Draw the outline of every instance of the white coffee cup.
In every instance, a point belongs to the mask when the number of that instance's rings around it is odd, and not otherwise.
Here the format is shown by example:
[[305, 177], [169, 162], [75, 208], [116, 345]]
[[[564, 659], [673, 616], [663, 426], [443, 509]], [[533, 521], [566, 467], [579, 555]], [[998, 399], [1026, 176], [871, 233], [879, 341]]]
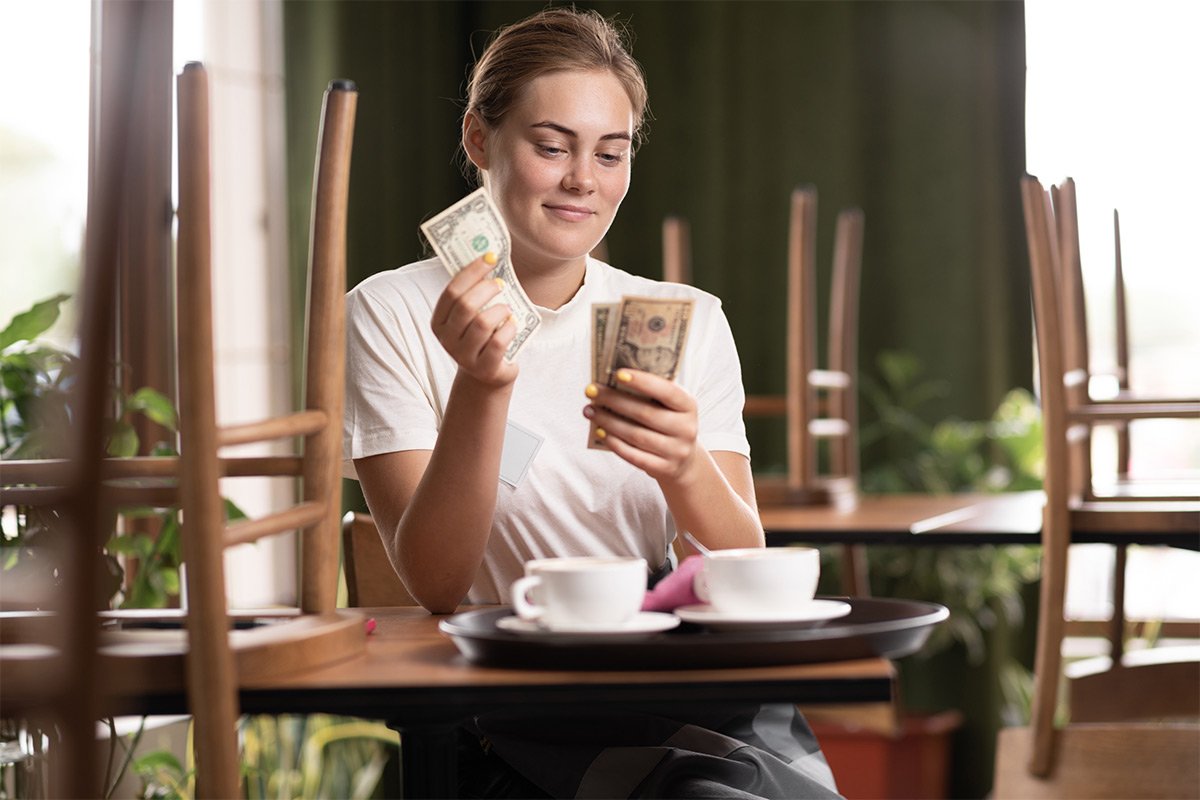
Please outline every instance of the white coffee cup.
[[526, 568], [527, 574], [513, 583], [511, 593], [515, 612], [523, 619], [535, 621], [547, 628], [617, 627], [632, 620], [640, 611], [646, 589], [647, 567], [645, 559], [630, 557], [568, 557], [559, 559], [541, 559]]
[[783, 616], [813, 601], [820, 572], [820, 555], [818, 549], [807, 547], [772, 547], [715, 550], [705, 555], [703, 568], [695, 583], [697, 594], [718, 612], [755, 617]]

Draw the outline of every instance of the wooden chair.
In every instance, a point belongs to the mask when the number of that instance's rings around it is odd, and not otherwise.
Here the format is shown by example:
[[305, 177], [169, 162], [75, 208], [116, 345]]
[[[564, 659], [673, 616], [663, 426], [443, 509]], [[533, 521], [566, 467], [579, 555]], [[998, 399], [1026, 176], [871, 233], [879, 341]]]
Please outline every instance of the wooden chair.
[[[141, 695], [185, 690], [193, 719], [199, 795], [227, 798], [240, 795], [236, 729], [238, 685], [334, 662], [363, 652], [366, 637], [360, 614], [336, 610], [344, 351], [345, 231], [350, 158], [357, 93], [350, 81], [332, 82], [324, 100], [314, 182], [304, 411], [252, 424], [217, 428], [214, 401], [207, 74], [200, 64], [189, 64], [178, 78], [179, 147], [178, 274], [179, 292], [180, 458], [98, 459], [94, 485], [108, 507], [130, 503], [181, 504], [187, 612], [164, 612], [165, 617], [186, 622], [186, 636], [171, 631], [106, 633], [96, 650], [99, 626], [94, 607], [78, 627], [77, 654], [101, 677], [113, 705], [106, 709], [83, 702], [76, 719], [94, 738], [94, 719]], [[300, 529], [300, 595], [297, 609], [253, 612], [253, 617], [277, 616], [277, 623], [230, 632], [222, 554], [226, 547]], [[261, 518], [227, 524], [217, 482], [221, 477], [270, 476], [302, 481], [301, 498], [295, 505]], [[4, 483], [38, 485], [5, 490], [5, 503], [56, 502], [63, 485], [74, 486], [76, 467], [67, 461], [6, 463]], [[110, 308], [114, 291], [111, 260], [92, 258], [89, 252], [85, 309]], [[303, 454], [293, 456], [222, 457], [222, 447], [303, 436]], [[121, 188], [102, 172], [89, 223], [89, 238], [119, 228], [118, 221], [105, 219], [103, 201]], [[94, 783], [101, 771], [69, 767], [88, 788], [67, 796], [98, 796]], [[8, 653], [3, 653], [5, 711], [15, 702]], [[107, 379], [107, 349], [99, 346], [88, 361]], [[91, 394], [79, 408], [98, 419], [106, 404]], [[119, 137], [106, 137], [100, 144], [123, 154]], [[105, 530], [96, 515], [87, 532], [97, 538]], [[61, 662], [51, 654], [43, 654], [45, 670]], [[108, 611], [109, 622], [129, 621], [127, 616]], [[94, 555], [100, 543], [91, 541], [84, 550]], [[152, 486], [146, 479], [178, 479]]]
[[[1085, 797], [1195, 797], [1200, 791], [1200, 728], [1189, 709], [1172, 708], [1186, 716], [1181, 721], [1154, 721], [1072, 722], [1060, 727], [1055, 724], [1061, 675], [1067, 557], [1072, 527], [1119, 532], [1149, 528], [1178, 532], [1185, 538], [1200, 529], [1200, 503], [1187, 501], [1125, 502], [1085, 499], [1075, 493], [1070, 473], [1069, 430], [1075, 424], [1110, 418], [1115, 409], [1097, 403], [1071, 407], [1066, 390], [1072, 379], [1066, 367], [1060, 257], [1055, 222], [1048, 194], [1036, 178], [1027, 177], [1021, 182], [1030, 255], [1046, 457], [1045, 504], [1042, 535], [1043, 557], [1032, 717], [1030, 727], [1004, 729], [998, 739], [995, 793], [996, 798]], [[1123, 683], [1132, 712], [1160, 716], [1167, 698], [1155, 665], [1143, 665], [1140, 679]], [[1130, 405], [1123, 411], [1139, 414], [1138, 419], [1169, 410], [1156, 403], [1153, 408]], [[1200, 683], [1200, 671], [1192, 682]]]
[[[817, 193], [813, 187], [800, 187], [791, 194], [788, 249], [785, 395], [747, 395], [744, 413], [748, 417], [785, 417], [788, 471], [782, 480], [763, 476], [756, 477], [756, 492], [760, 504], [827, 505], [849, 508], [856, 504], [859, 479], [857, 384], [858, 305], [864, 219], [861, 209], [844, 209], [837, 217], [830, 293], [826, 369], [818, 368], [816, 353], [816, 259]], [[691, 283], [691, 258], [688, 225], [681, 217], [668, 217], [663, 224], [664, 280]], [[858, 595], [866, 595], [865, 559], [859, 547], [844, 553], [845, 591]], [[819, 441], [829, 439], [828, 472], [818, 471]]]
[[369, 514], [348, 511], [342, 522], [343, 567], [347, 586], [348, 606], [356, 607], [414, 606], [418, 605], [392, 567], [373, 519]]
[[[1132, 475], [1129, 470], [1129, 428], [1138, 417], [1118, 413], [1123, 407], [1139, 413], [1158, 405], [1172, 410], [1164, 416], [1200, 417], [1200, 398], [1148, 398], [1129, 391], [1127, 320], [1118, 213], [1114, 211], [1116, 326], [1116, 357], [1119, 392], [1115, 397], [1101, 401], [1113, 412], [1106, 418], [1074, 424], [1069, 434], [1071, 493], [1087, 500], [1200, 499], [1200, 481], [1156, 480]], [[1076, 183], [1068, 177], [1060, 185], [1051, 187], [1062, 290], [1060, 298], [1064, 322], [1064, 368], [1068, 377], [1064, 390], [1069, 408], [1078, 409], [1094, 402], [1089, 390], [1092, 376], [1079, 232]], [[1112, 599], [1113, 611], [1109, 624], [1110, 659], [1118, 666], [1125, 655], [1125, 577], [1128, 547], [1118, 544], [1115, 552]], [[1102, 488], [1097, 486], [1092, 471], [1092, 432], [1094, 425], [1110, 425], [1118, 428], [1118, 469]], [[1084, 666], [1078, 671], [1089, 679], [1103, 671]], [[1098, 700], [1111, 696], [1106, 692], [1087, 692]], [[1083, 683], [1072, 682], [1073, 691]]]

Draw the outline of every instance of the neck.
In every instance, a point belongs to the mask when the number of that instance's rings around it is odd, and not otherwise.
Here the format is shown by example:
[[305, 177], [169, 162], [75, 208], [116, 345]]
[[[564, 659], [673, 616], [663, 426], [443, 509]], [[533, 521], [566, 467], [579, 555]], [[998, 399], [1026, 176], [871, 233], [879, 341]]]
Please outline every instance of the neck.
[[518, 278], [524, 291], [534, 304], [549, 309], [557, 309], [568, 302], [577, 292], [583, 283], [586, 270], [586, 257], [552, 264], [544, 264], [523, 260], [514, 254], [513, 264]]

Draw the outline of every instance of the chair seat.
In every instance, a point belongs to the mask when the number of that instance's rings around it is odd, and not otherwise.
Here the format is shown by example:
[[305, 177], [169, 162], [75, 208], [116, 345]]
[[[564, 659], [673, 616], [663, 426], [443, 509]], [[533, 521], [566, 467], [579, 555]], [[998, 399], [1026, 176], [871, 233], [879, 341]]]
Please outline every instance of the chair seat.
[[[1056, 739], [1055, 768], [1050, 777], [1041, 779], [1029, 774], [1028, 766], [1033, 750], [1032, 729], [1024, 727], [1003, 729], [999, 734], [995, 789], [995, 797], [1031, 800], [1127, 800], [1133, 798], [1181, 800], [1200, 797], [1200, 724], [1193, 723], [1075, 724], [1059, 731]], [[1137, 743], [1136, 757], [1131, 757], [1131, 743]]]
[[[1123, 720], [1157, 720], [1180, 719], [1200, 721], [1200, 646], [1169, 646], [1124, 652], [1119, 666], [1114, 667], [1111, 658], [1104, 656], [1074, 662], [1065, 668], [1072, 722], [1099, 722]], [[1147, 687], [1154, 687], [1154, 691], [1147, 691]]]

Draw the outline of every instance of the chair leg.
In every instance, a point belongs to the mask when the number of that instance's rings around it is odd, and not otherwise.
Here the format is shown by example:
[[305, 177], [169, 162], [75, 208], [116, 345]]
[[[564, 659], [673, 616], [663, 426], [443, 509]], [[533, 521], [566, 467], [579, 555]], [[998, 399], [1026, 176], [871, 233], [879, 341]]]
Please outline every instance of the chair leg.
[[1112, 612], [1109, 631], [1110, 655], [1114, 668], [1118, 668], [1124, 654], [1125, 622], [1125, 596], [1127, 549], [1126, 545], [1116, 545], [1115, 550], [1115, 558], [1112, 595]]

